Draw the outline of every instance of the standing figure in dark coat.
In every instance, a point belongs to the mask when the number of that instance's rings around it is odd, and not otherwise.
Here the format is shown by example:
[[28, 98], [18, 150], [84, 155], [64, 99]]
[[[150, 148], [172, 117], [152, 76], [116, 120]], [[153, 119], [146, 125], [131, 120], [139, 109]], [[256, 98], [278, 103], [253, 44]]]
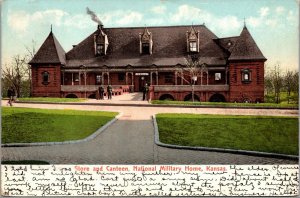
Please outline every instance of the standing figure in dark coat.
[[14, 99], [15, 92], [13, 88], [14, 87], [10, 87], [7, 92], [7, 97], [9, 98], [8, 103], [11, 107]]
[[112, 86], [110, 85], [107, 86], [107, 91], [109, 101], [111, 98], [112, 100]]
[[149, 88], [147, 82], [143, 88], [143, 102], [145, 99], [148, 100], [148, 96]]
[[99, 88], [100, 101], [101, 100], [105, 99], [103, 98], [104, 94], [104, 89], [101, 85]]

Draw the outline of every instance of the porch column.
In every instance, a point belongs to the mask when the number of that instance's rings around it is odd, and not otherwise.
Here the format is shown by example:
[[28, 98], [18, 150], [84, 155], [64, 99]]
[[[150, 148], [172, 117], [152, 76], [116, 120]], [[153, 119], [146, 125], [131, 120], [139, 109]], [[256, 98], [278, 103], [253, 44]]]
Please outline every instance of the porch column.
[[181, 71], [181, 85], [183, 85], [183, 71]]
[[101, 75], [101, 85], [104, 85], [104, 72], [102, 72]]
[[177, 85], [177, 71], [174, 72], [175, 81], [175, 85]]
[[126, 72], [126, 76], [125, 81], [126, 81], [126, 85], [128, 85], [128, 72]]
[[226, 67], [225, 74], [225, 84], [226, 86], [228, 82], [227, 81], [228, 73], [228, 69]]
[[150, 72], [150, 85], [152, 85], [152, 76], [153, 72]]
[[199, 80], [201, 80], [200, 84], [202, 85], [203, 83], [203, 71], [201, 71], [201, 79]]
[[109, 72], [107, 72], [108, 80], [108, 85], [110, 85], [110, 81]]
[[73, 72], [72, 73], [72, 85], [74, 85]]
[[78, 74], [79, 76], [79, 85], [81, 85], [81, 74], [80, 70]]
[[156, 85], [158, 85], [158, 71], [156, 71]]
[[207, 86], [209, 83], [209, 72], [207, 70]]
[[134, 74], [135, 73], [131, 72], [132, 77], [131, 80], [131, 84], [133, 87], [134, 83]]
[[64, 70], [62, 73], [62, 84], [64, 85], [65, 78], [64, 75]]

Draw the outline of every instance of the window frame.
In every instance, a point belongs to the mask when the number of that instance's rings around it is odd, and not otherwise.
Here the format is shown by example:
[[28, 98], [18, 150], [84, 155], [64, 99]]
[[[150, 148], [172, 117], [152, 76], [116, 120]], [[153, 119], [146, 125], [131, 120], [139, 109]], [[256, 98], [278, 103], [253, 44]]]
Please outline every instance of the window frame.
[[143, 42], [142, 45], [142, 54], [150, 54], [150, 43], [146, 42]]
[[190, 41], [189, 44], [189, 51], [192, 52], [197, 52], [197, 42], [195, 41]]
[[221, 81], [222, 79], [222, 73], [220, 72], [215, 72], [215, 81]]
[[43, 73], [42, 71], [42, 84], [47, 85], [50, 83], [50, 73], [48, 71], [44, 71]]
[[100, 56], [98, 55], [104, 55], [105, 53], [105, 51], [104, 44], [98, 43], [96, 45], [96, 55]]
[[[249, 83], [253, 82], [252, 81], [252, 74], [251, 76], [252, 71], [249, 69], [242, 69], [241, 72], [241, 81], [246, 84]], [[249, 77], [246, 79], [245, 76]]]
[[118, 80], [119, 82], [123, 82], [125, 79], [125, 73], [118, 73]]
[[172, 73], [165, 73], [164, 78], [164, 83], [174, 83], [174, 74]]

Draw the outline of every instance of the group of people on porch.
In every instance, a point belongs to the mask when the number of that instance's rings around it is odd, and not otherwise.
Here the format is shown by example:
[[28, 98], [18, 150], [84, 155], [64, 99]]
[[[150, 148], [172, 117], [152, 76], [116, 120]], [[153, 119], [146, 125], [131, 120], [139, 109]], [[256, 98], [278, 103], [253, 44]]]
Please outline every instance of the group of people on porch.
[[[105, 91], [103, 87], [104, 86], [100, 86], [98, 89], [97, 93], [96, 94], [96, 99], [99, 100], [104, 100], [104, 93]], [[112, 98], [112, 94], [113, 90], [111, 85], [108, 85], [107, 88], [107, 96], [108, 100], [111, 100]]]
[[[96, 92], [96, 99], [99, 100], [104, 100], [105, 90], [103, 86], [100, 86]], [[143, 100], [149, 100], [149, 87], [147, 83], [146, 82], [143, 88]], [[111, 100], [112, 98], [113, 93], [113, 89], [111, 85], [109, 85], [107, 86], [106, 95], [108, 100]]]

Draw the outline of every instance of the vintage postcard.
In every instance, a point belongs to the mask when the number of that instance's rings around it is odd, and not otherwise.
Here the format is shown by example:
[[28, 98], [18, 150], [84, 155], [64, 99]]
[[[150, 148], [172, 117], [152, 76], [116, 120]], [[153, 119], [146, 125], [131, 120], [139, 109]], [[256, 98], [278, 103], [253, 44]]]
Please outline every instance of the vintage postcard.
[[299, 0], [152, 0], [0, 0], [1, 12], [1, 92], [2, 99], [1, 130], [1, 195], [6, 196], [294, 196], [299, 195], [299, 123], [298, 116], [299, 102]]

